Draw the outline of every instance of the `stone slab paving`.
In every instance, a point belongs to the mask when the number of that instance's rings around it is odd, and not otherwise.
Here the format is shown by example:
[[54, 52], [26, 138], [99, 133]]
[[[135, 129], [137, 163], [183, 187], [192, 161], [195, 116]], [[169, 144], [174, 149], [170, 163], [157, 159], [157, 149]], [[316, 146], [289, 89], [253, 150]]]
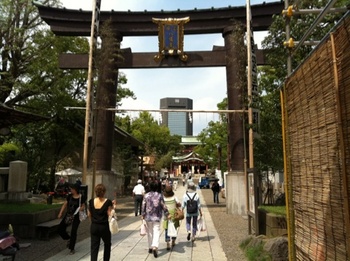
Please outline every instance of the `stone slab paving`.
[[[120, 231], [115, 235], [112, 236], [111, 260], [114, 261], [124, 260], [122, 261], [147, 260], [180, 260], [184, 261], [188, 260], [197, 261], [207, 260], [220, 261], [226, 261], [227, 259], [223, 250], [219, 237], [215, 228], [203, 197], [199, 189], [197, 189], [197, 193], [199, 194], [203, 210], [203, 216], [207, 229], [206, 231], [202, 231], [194, 242], [186, 241], [187, 233], [184, 219], [181, 223], [175, 247], [170, 251], [166, 250], [166, 246], [163, 229], [161, 229], [160, 242], [158, 253], [158, 258], [154, 258], [153, 254], [148, 254], [148, 249], [147, 236], [141, 236], [139, 234], [141, 223], [140, 217], [135, 217], [133, 213], [119, 222]], [[74, 255], [69, 255], [68, 249], [59, 253], [51, 257], [46, 261], [90, 261], [90, 237], [76, 244]], [[174, 192], [180, 202], [185, 192], [185, 187], [181, 186]], [[99, 254], [99, 260], [103, 260], [103, 243], [101, 243]]]

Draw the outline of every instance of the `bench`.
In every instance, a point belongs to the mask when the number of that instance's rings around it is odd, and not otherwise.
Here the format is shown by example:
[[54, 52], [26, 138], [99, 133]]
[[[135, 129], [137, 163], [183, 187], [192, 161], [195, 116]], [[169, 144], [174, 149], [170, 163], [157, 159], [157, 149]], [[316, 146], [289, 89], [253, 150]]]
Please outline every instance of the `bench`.
[[38, 238], [41, 239], [45, 239], [45, 240], [49, 239], [49, 234], [52, 232], [56, 231], [61, 221], [61, 219], [56, 219], [37, 224], [36, 226], [38, 233]]

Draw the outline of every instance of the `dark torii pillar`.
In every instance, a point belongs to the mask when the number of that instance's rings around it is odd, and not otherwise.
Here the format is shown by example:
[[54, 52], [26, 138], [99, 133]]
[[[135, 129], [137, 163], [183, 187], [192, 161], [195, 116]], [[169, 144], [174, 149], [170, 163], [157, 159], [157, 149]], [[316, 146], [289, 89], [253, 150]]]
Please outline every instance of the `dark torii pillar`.
[[92, 146], [92, 157], [95, 161], [95, 165], [97, 172], [106, 171], [111, 171], [112, 167], [113, 144], [114, 138], [115, 114], [115, 110], [105, 110], [108, 108], [115, 108], [116, 104], [116, 97], [118, 82], [118, 62], [120, 50], [120, 45], [122, 38], [121, 36], [112, 35], [110, 31], [109, 35], [101, 33], [102, 43], [101, 51], [98, 58], [98, 85], [96, 93], [95, 115], [94, 120], [94, 140]]
[[[226, 56], [226, 71], [227, 87], [228, 109], [231, 110], [240, 110], [244, 109], [244, 99], [245, 81], [246, 49], [244, 43], [244, 31], [242, 25], [238, 23], [225, 28], [223, 34], [225, 44]], [[244, 171], [244, 161], [245, 157], [244, 152], [244, 119], [245, 115], [241, 113], [228, 113], [228, 170], [237, 171]]]
[[[245, 114], [239, 113], [228, 113], [228, 168], [229, 172], [226, 176], [225, 185], [226, 191], [226, 203], [227, 213], [236, 214], [243, 216], [247, 216], [246, 178], [245, 173], [244, 124]], [[244, 44], [244, 29], [241, 23], [233, 23], [224, 29], [223, 34], [225, 44], [226, 56], [226, 68], [227, 86], [228, 108], [230, 110], [240, 110], [245, 107], [246, 87], [245, 89], [246, 69], [246, 48]]]

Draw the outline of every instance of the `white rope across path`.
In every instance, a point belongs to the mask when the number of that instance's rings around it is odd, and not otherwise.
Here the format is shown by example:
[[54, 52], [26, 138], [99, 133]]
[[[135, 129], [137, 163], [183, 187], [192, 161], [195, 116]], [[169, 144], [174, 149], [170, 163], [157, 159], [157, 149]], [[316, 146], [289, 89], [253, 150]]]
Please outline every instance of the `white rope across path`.
[[[140, 112], [144, 111], [151, 112], [180, 112], [199, 113], [245, 113], [249, 111], [244, 109], [240, 110], [199, 110], [179, 109], [129, 109], [109, 108], [93, 108], [96, 110], [101, 109], [99, 110], [115, 111], [118, 113], [123, 113], [128, 111], [131, 112]], [[66, 110], [84, 110], [87, 108], [83, 107], [65, 107]]]

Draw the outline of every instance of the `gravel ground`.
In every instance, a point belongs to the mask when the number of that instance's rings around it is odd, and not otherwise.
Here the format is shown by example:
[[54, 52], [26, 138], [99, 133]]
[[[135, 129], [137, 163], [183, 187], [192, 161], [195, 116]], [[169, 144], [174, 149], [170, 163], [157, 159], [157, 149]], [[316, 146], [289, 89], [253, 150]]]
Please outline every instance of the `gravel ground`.
[[[223, 249], [228, 261], [237, 261], [246, 260], [243, 253], [239, 247], [240, 242], [248, 236], [248, 225], [247, 220], [242, 218], [241, 216], [228, 214], [226, 212], [225, 199], [220, 198], [220, 204], [214, 204], [212, 192], [210, 189], [203, 189], [202, 192], [203, 196], [221, 241]], [[27, 240], [20, 240], [20, 244], [30, 243], [30, 246], [19, 250], [16, 256], [16, 261], [41, 261], [46, 259], [67, 248], [66, 247], [61, 238], [57, 235], [51, 235], [50, 240], [46, 241], [33, 239]], [[124, 218], [131, 213], [133, 213], [133, 201], [132, 197], [123, 197], [118, 199], [118, 219]], [[89, 237], [89, 222], [82, 222], [79, 227], [77, 240], [80, 241]]]
[[201, 191], [213, 221], [215, 227], [220, 238], [221, 243], [226, 256], [228, 261], [240, 261], [247, 260], [244, 255], [243, 251], [239, 247], [240, 242], [248, 237], [248, 220], [243, 218], [238, 215], [227, 214], [226, 210], [226, 206], [225, 199], [219, 197], [219, 204], [213, 203], [213, 192], [209, 189], [202, 189]]

